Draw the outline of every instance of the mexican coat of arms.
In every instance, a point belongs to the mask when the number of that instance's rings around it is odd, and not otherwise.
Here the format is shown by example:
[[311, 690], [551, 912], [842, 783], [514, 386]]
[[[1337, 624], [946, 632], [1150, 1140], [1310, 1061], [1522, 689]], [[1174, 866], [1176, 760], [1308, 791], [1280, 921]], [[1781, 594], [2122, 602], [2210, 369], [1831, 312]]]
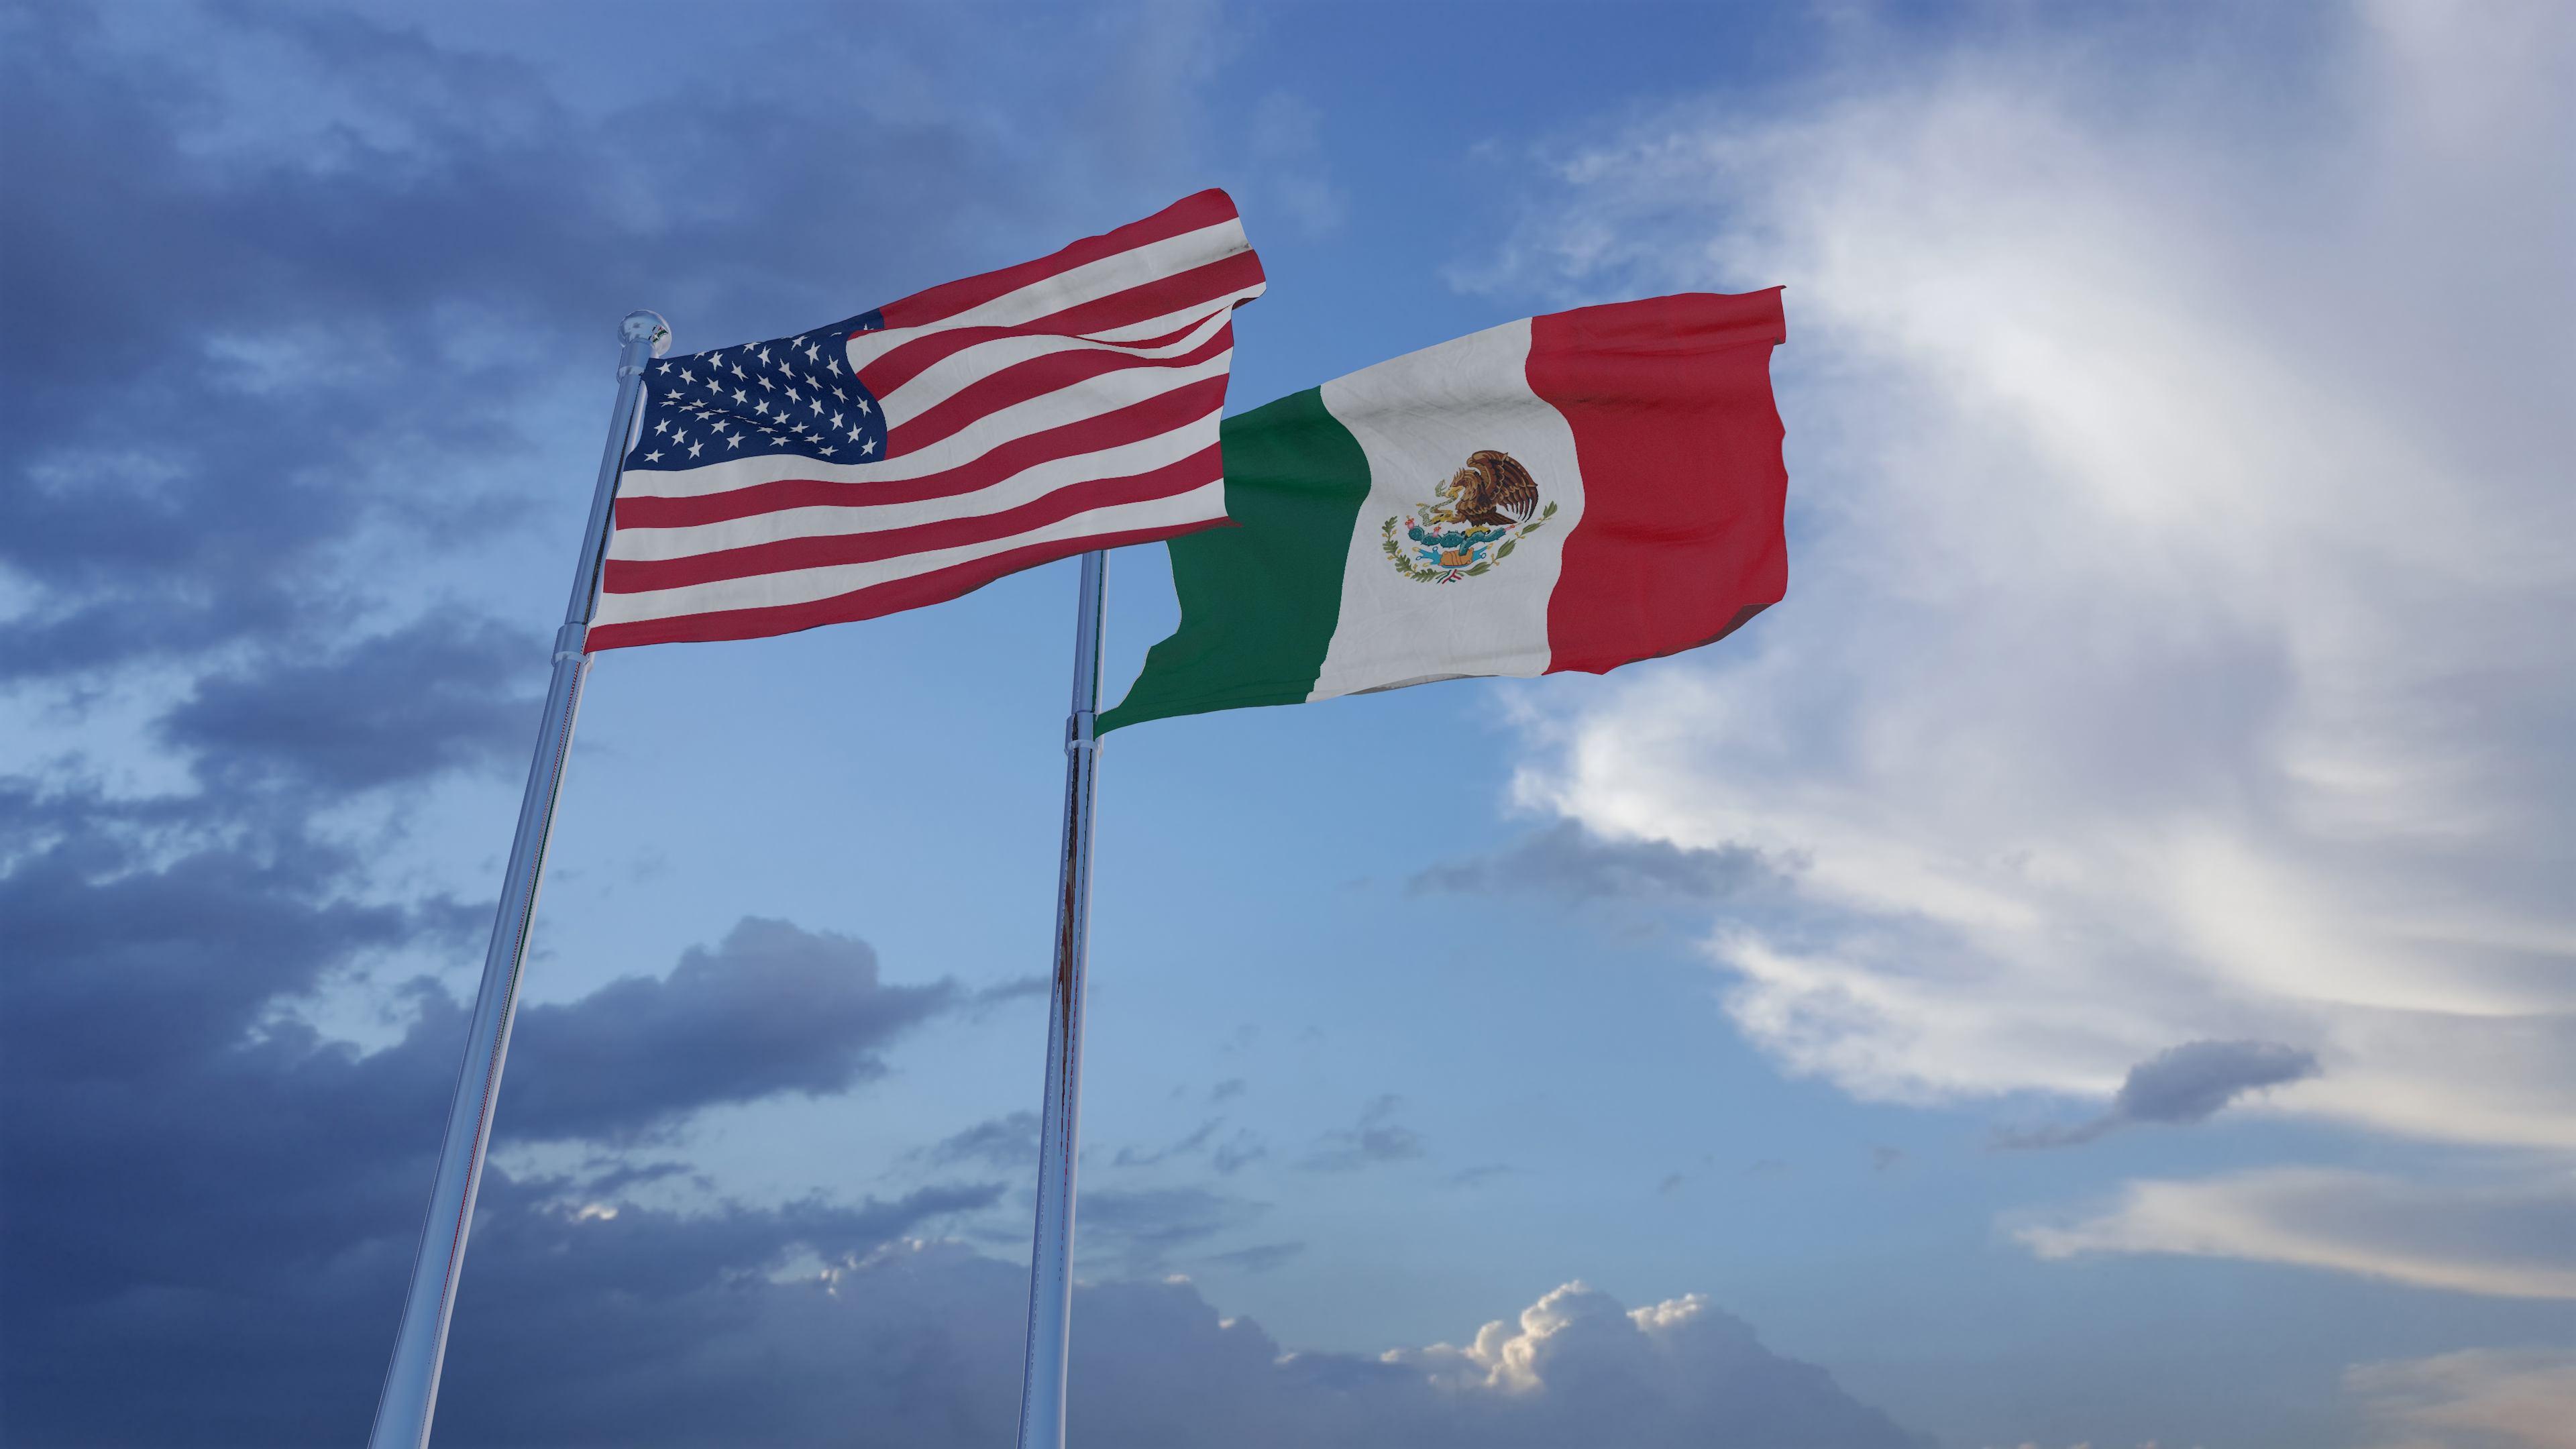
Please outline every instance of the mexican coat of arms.
[[1512, 554], [1521, 540], [1540, 530], [1559, 510], [1553, 501], [1542, 507], [1538, 485], [1526, 467], [1506, 453], [1486, 448], [1473, 453], [1449, 481], [1436, 487], [1433, 499], [1402, 516], [1388, 518], [1382, 528], [1383, 550], [1396, 571], [1417, 582], [1446, 584], [1487, 573]]

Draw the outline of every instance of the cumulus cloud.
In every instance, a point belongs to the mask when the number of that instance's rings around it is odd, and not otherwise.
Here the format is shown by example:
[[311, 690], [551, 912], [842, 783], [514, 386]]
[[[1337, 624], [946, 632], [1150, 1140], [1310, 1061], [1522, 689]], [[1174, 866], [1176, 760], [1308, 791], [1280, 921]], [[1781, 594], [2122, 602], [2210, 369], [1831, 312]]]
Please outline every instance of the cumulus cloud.
[[2391, 5], [2325, 13], [2295, 75], [2241, 71], [2234, 47], [2146, 41], [2107, 55], [2026, 31], [1893, 74], [1867, 66], [1766, 113], [1683, 105], [1553, 154], [1554, 186], [1472, 283], [1575, 302], [1678, 288], [1787, 285], [1790, 339], [1775, 364], [1790, 441], [1795, 571], [1788, 602], [1727, 643], [1540, 706], [1519, 797], [1610, 840], [1797, 858], [1790, 894], [1713, 935], [1735, 1021], [1782, 1062], [1875, 1100], [1940, 1101], [2022, 1090], [2108, 1097], [2129, 1067], [2175, 1041], [2294, 1041], [2314, 1051], [2323, 1074], [2278, 1095], [2279, 1108], [2429, 1139], [2555, 1151], [2576, 1148], [2576, 772], [2563, 745], [2575, 727], [2576, 503], [2562, 479], [2576, 436], [2572, 217], [2533, 186], [2576, 121], [2576, 17], [2537, 3], [2466, 12]]
[[2085, 1143], [2131, 1123], [2189, 1124], [2204, 1121], [2248, 1093], [2313, 1077], [2320, 1071], [2314, 1055], [2279, 1043], [2202, 1041], [2179, 1045], [2131, 1068], [2108, 1112], [2080, 1125], [2004, 1133], [1999, 1145], [2016, 1148], [2053, 1147]]
[[2355, 1366], [2346, 1373], [2345, 1387], [2361, 1401], [2371, 1421], [2384, 1435], [2371, 1449], [2576, 1449], [2576, 1351], [2541, 1349], [2474, 1349], [2422, 1359]]
[[2563, 1180], [2520, 1186], [2430, 1185], [2351, 1171], [2272, 1167], [2203, 1181], [2131, 1181], [2110, 1210], [2070, 1222], [2025, 1224], [2015, 1235], [2044, 1258], [2091, 1253], [2165, 1253], [2244, 1258], [2339, 1270], [2433, 1289], [2509, 1298], [2576, 1299], [2576, 1195]]
[[1476, 1428], [1464, 1441], [1485, 1444], [1618, 1443], [1644, 1445], [1724, 1442], [1731, 1445], [1852, 1444], [1919, 1445], [1927, 1443], [1842, 1394], [1821, 1370], [1784, 1362], [1762, 1349], [1750, 1328], [1692, 1295], [1632, 1311], [1578, 1281], [1556, 1289], [1522, 1312], [1516, 1325], [1489, 1322], [1470, 1345], [1387, 1352], [1381, 1361], [1418, 1372]]

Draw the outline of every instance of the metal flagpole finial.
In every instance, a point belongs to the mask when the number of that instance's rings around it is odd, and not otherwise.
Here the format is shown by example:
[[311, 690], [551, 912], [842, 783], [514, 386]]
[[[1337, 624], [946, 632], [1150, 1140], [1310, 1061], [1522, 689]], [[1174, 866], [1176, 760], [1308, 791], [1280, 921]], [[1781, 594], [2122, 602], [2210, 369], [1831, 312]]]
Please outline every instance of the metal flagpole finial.
[[628, 314], [621, 322], [620, 335], [623, 342], [650, 341], [652, 357], [658, 358], [667, 354], [671, 340], [671, 333], [666, 320], [656, 312], [640, 309]]

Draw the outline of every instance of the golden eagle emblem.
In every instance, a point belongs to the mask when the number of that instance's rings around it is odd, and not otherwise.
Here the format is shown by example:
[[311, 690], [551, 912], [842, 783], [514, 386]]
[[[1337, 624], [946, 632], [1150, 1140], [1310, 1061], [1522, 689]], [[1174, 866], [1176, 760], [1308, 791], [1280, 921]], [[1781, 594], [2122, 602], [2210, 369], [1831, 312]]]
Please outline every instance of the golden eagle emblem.
[[1487, 573], [1515, 550], [1520, 540], [1541, 529], [1558, 511], [1554, 502], [1542, 507], [1538, 484], [1526, 467], [1506, 453], [1486, 448], [1473, 453], [1446, 483], [1436, 486], [1433, 499], [1404, 516], [1388, 519], [1382, 528], [1383, 550], [1397, 571], [1418, 582], [1449, 583]]

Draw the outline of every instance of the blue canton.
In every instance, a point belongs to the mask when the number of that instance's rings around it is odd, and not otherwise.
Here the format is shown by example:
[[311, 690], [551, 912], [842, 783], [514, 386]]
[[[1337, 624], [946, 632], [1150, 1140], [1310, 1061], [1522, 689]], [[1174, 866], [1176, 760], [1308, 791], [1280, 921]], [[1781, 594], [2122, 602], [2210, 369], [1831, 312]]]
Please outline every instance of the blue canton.
[[854, 333], [883, 329], [882, 315], [872, 311], [806, 334], [655, 361], [646, 374], [648, 397], [641, 436], [625, 462], [629, 468], [679, 469], [708, 465], [726, 458], [788, 453], [831, 463], [866, 463], [886, 456], [886, 427], [878, 401], [848, 369], [844, 341]]

